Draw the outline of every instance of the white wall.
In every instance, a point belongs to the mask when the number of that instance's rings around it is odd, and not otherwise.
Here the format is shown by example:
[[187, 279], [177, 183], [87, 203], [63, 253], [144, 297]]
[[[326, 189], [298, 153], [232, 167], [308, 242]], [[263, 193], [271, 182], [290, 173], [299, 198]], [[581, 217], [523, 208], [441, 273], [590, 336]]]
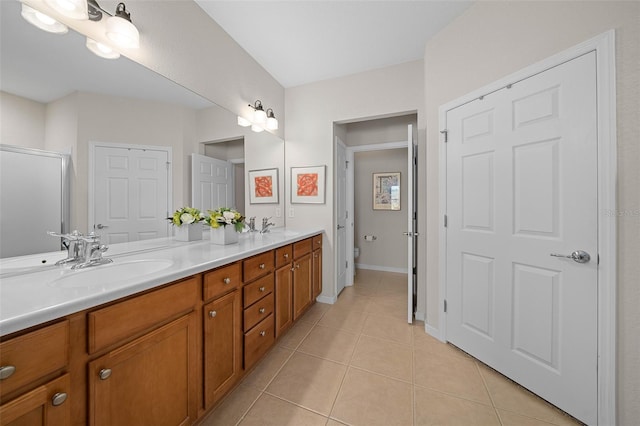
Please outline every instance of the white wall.
[[[287, 226], [292, 228], [321, 227], [327, 230], [326, 242], [323, 246], [323, 296], [330, 298], [335, 297], [334, 246], [333, 231], [335, 222], [334, 209], [334, 123], [354, 121], [418, 111], [418, 126], [420, 126], [420, 114], [423, 104], [423, 61], [415, 61], [399, 65], [286, 89], [285, 98], [287, 125], [285, 129], [286, 151], [287, 212], [293, 207], [294, 217], [287, 217]], [[327, 165], [326, 204], [290, 204], [290, 167]], [[336, 130], [344, 133], [344, 127]]]
[[[355, 190], [354, 199], [354, 244], [360, 248], [360, 256], [355, 261], [357, 267], [365, 269], [376, 269], [407, 273], [407, 237], [402, 233], [407, 231], [407, 187], [406, 183], [407, 169], [407, 148], [359, 152], [354, 153], [354, 184]], [[396, 211], [386, 210], [372, 210], [372, 196], [373, 188], [372, 175], [379, 172], [401, 172], [401, 210]], [[376, 241], [364, 241], [364, 235], [376, 235]]]
[[23, 98], [0, 90], [0, 144], [19, 146], [38, 149], [45, 149], [45, 122], [46, 106], [41, 103]]
[[427, 150], [421, 154], [419, 167], [426, 170], [426, 197], [429, 201], [426, 217], [420, 219], [427, 224], [426, 233], [421, 233], [421, 240], [426, 234], [427, 252], [421, 252], [420, 264], [426, 264], [427, 280], [427, 322], [437, 329], [438, 297], [438, 233], [440, 219], [438, 213], [438, 106], [610, 29], [616, 29], [618, 164], [618, 212], [624, 215], [618, 218], [618, 347], [618, 425], [635, 425], [640, 417], [640, 291], [640, 263], [636, 260], [640, 252], [640, 160], [640, 127], [637, 120], [640, 114], [640, 3], [608, 1], [578, 2], [491, 2], [479, 1], [427, 43], [425, 50], [425, 103], [427, 135]]

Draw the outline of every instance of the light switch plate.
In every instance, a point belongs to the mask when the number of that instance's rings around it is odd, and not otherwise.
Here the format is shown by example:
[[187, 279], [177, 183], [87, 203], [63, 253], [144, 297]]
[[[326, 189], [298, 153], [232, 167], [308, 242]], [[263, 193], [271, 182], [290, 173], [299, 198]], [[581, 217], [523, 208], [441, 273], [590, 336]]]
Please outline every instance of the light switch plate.
[[282, 208], [279, 207], [275, 208], [275, 216], [278, 218], [282, 217], [281, 216], [281, 209]]
[[294, 209], [293, 207], [290, 207], [289, 212], [289, 217], [292, 218], [295, 216]]

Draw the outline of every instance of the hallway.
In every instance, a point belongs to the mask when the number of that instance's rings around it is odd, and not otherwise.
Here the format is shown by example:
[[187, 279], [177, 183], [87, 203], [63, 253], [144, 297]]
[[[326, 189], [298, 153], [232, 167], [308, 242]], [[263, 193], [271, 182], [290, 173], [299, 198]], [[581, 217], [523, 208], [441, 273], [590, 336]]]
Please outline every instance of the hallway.
[[517, 426], [576, 425], [580, 423], [454, 347], [440, 342], [424, 333], [424, 323], [418, 322], [413, 326], [406, 324], [406, 275], [358, 269], [354, 286], [345, 288], [335, 305], [315, 304], [285, 336], [279, 340], [263, 360], [201, 425], [224, 425], [350, 425], [510, 425]]

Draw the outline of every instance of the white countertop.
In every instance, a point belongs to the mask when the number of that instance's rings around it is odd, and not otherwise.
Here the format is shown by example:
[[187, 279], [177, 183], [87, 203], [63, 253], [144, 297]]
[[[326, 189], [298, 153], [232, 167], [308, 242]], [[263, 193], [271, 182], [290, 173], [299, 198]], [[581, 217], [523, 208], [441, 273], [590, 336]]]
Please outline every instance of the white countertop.
[[[65, 253], [57, 252], [0, 260], [0, 336], [8, 334], [147, 290], [177, 280], [196, 274], [278, 247], [304, 239], [324, 231], [319, 229], [301, 231], [278, 228], [267, 234], [251, 233], [240, 234], [238, 243], [224, 246], [211, 244], [208, 239], [191, 242], [174, 241], [173, 237], [111, 245], [105, 256], [113, 259], [113, 263], [80, 270], [71, 270], [69, 266], [59, 267], [52, 264], [64, 257]], [[135, 267], [146, 266], [163, 268], [150, 273], [123, 274], [119, 268], [126, 263]]]

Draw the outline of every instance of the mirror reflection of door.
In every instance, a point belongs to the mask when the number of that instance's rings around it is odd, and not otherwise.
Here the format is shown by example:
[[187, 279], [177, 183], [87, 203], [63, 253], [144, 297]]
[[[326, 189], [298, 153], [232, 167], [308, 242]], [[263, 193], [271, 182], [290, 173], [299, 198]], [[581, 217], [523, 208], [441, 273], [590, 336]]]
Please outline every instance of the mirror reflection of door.
[[[244, 137], [229, 140], [213, 141], [204, 144], [204, 156], [193, 155], [199, 159], [200, 164], [195, 167], [195, 161], [192, 165], [192, 205], [204, 211], [221, 207], [231, 207], [241, 212], [245, 212], [245, 178], [244, 155]], [[212, 177], [206, 177], [206, 171], [211, 167]], [[206, 180], [211, 180], [211, 190], [204, 190], [210, 185]], [[210, 163], [210, 166], [202, 167], [202, 162]]]
[[171, 209], [171, 148], [134, 145], [101, 144], [93, 143], [91, 147], [90, 162], [90, 197], [89, 227], [101, 236], [102, 243], [110, 244], [135, 241], [168, 236], [168, 213]]

